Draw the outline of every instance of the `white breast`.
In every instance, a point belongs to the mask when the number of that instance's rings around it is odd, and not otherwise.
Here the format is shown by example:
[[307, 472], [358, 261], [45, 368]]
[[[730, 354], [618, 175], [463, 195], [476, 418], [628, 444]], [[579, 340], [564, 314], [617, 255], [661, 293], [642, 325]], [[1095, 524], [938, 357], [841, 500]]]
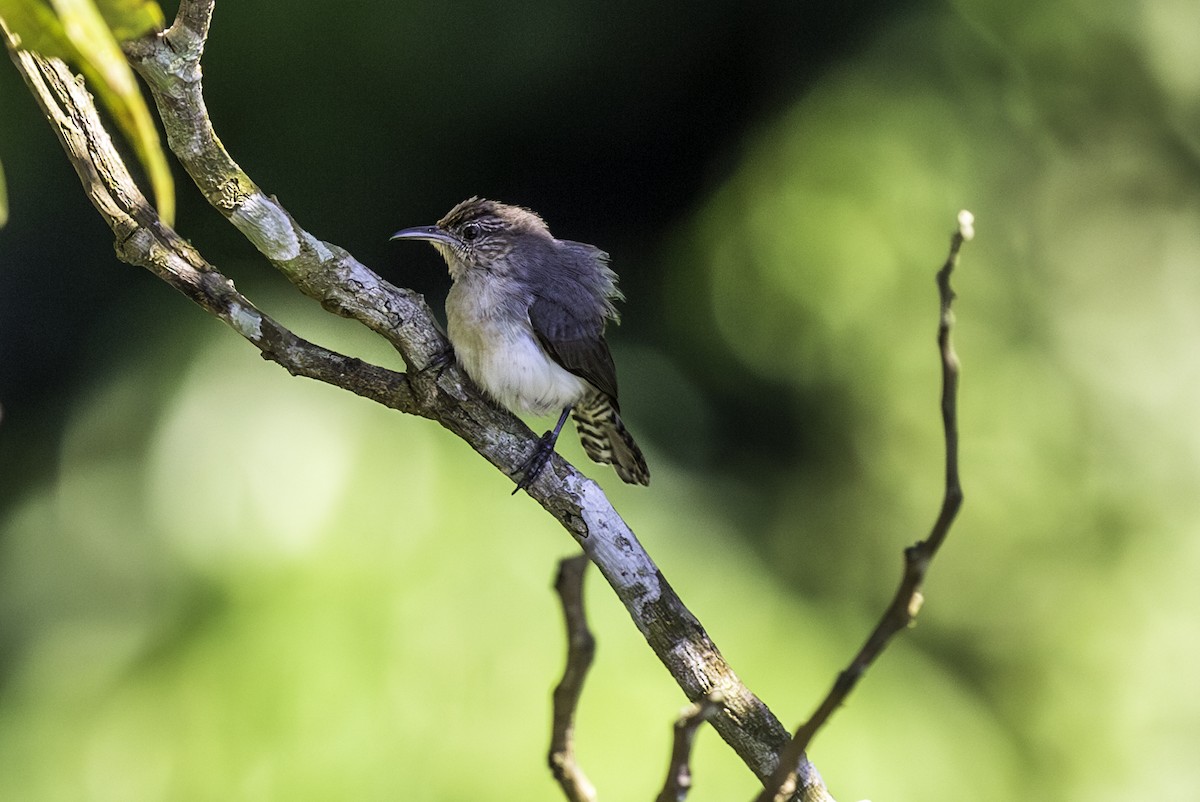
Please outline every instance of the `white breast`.
[[518, 317], [510, 307], [501, 303], [502, 298], [486, 287], [474, 286], [465, 292], [462, 280], [452, 286], [446, 303], [448, 335], [459, 362], [473, 381], [500, 403], [512, 411], [544, 415], [556, 412], [577, 401], [591, 389], [587, 382], [558, 365], [547, 355], [538, 342], [525, 312]]

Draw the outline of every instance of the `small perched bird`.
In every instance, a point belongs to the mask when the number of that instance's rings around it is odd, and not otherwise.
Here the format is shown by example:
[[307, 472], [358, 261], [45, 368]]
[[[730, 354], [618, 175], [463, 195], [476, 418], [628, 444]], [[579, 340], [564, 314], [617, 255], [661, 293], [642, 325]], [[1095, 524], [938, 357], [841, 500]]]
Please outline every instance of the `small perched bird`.
[[649, 485], [649, 473], [642, 453], [620, 418], [615, 366], [604, 336], [607, 321], [619, 321], [613, 301], [623, 299], [605, 253], [591, 245], [554, 238], [540, 216], [527, 209], [475, 197], [458, 204], [435, 225], [398, 230], [391, 239], [429, 240], [445, 259], [453, 283], [446, 301], [447, 332], [456, 357], [471, 379], [495, 400], [513, 412], [543, 415], [562, 410], [556, 426], [541, 437], [538, 448], [522, 468], [516, 491], [530, 486], [545, 466], [568, 415], [573, 415], [585, 453], [595, 462], [611, 464], [624, 482]]

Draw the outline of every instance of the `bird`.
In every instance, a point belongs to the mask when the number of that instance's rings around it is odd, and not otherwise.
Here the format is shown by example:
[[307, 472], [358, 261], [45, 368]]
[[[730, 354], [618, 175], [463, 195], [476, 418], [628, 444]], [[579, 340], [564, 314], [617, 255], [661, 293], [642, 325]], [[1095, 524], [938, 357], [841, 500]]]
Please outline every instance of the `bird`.
[[643, 453], [621, 419], [615, 364], [605, 337], [606, 323], [620, 321], [614, 302], [624, 299], [606, 253], [593, 245], [555, 238], [542, 218], [530, 209], [474, 196], [454, 206], [436, 225], [403, 228], [390, 239], [430, 241], [446, 262], [452, 285], [445, 303], [448, 336], [456, 361], [488, 396], [512, 412], [543, 416], [560, 412], [556, 426], [542, 435], [534, 452], [521, 467], [515, 493], [529, 487], [543, 471], [568, 416], [573, 417], [585, 453], [595, 462], [610, 464], [625, 483], [649, 485], [649, 472]]

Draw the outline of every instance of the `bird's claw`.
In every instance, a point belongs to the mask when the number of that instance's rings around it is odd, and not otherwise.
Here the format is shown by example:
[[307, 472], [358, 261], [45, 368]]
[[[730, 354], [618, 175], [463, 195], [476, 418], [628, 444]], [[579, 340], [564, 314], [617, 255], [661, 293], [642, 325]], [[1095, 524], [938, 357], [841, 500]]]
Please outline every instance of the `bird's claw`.
[[448, 346], [445, 350], [435, 353], [421, 370], [421, 372], [433, 371], [435, 382], [440, 380], [444, 372], [450, 365], [454, 363], [456, 358], [455, 353], [452, 347]]
[[553, 431], [548, 431], [542, 435], [530, 457], [524, 462], [519, 471], [520, 478], [511, 494], [513, 495], [522, 490], [526, 490], [541, 474], [554, 451], [555, 439]]

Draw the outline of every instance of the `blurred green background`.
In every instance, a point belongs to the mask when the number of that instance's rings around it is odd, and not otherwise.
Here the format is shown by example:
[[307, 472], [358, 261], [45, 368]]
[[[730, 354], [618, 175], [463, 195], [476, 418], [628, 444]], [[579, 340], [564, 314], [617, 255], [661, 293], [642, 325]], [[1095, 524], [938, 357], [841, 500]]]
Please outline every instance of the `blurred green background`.
[[[934, 279], [959, 207], [975, 212], [978, 232], [956, 277], [965, 509], [930, 578], [919, 626], [896, 641], [810, 751], [838, 800], [1042, 800], [1193, 799], [1200, 791], [1200, 424], [1200, 47], [1200, 7], [1192, 0], [1059, 2], [643, 3], [279, 4], [219, 2], [204, 70], [215, 128], [242, 166], [316, 234], [344, 246], [391, 281], [424, 291], [437, 309], [449, 283], [434, 250], [387, 243], [396, 228], [430, 222], [472, 193], [532, 206], [558, 234], [609, 249], [629, 299], [611, 340], [621, 372], [623, 406], [655, 473], [651, 489], [627, 488], [565, 438], [564, 454], [598, 479], [745, 681], [791, 726], [805, 717], [872, 625], [898, 579], [901, 548], [927, 532], [941, 495]], [[0, 800], [559, 800], [542, 758], [564, 641], [550, 579], [571, 540], [505, 479], [438, 426], [287, 375], [155, 279], [114, 260], [110, 239], [13, 69], [0, 66], [0, 156], [7, 174], [12, 214], [0, 247]], [[652, 799], [666, 763], [670, 722], [684, 700], [596, 575], [588, 591], [600, 652], [580, 709], [579, 757], [606, 800]], [[180, 178], [178, 228], [262, 307], [307, 338], [395, 367], [386, 347], [299, 297]], [[753, 779], [712, 732], [700, 734], [692, 800], [749, 799]]]

